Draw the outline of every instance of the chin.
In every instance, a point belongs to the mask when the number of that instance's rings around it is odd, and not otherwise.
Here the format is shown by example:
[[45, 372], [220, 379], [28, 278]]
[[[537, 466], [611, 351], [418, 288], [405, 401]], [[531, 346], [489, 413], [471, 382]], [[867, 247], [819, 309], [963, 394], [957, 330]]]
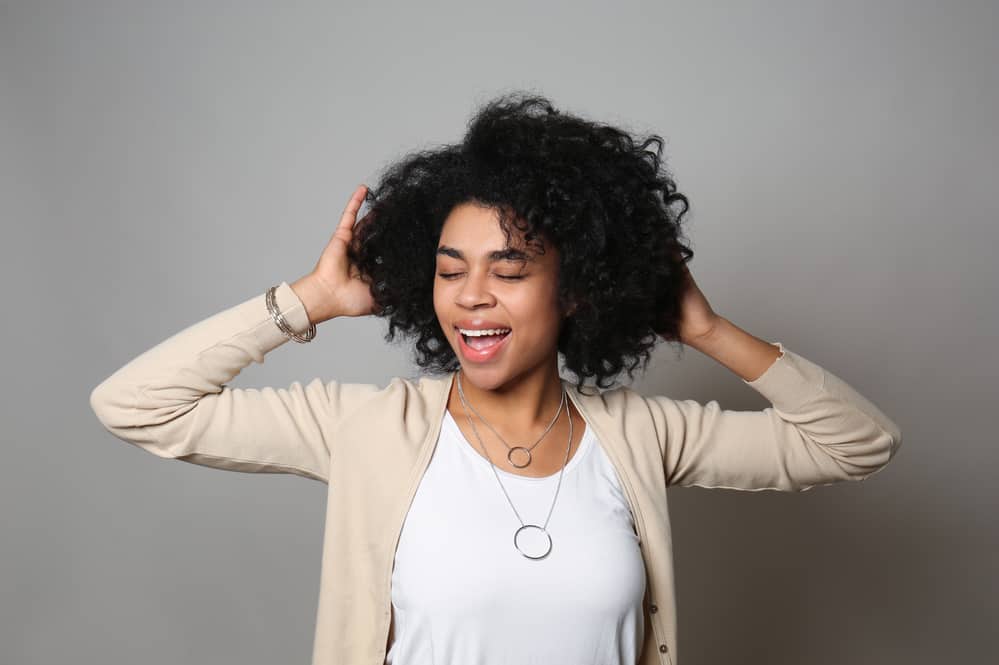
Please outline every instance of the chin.
[[492, 366], [486, 367], [473, 364], [461, 364], [461, 375], [462, 385], [466, 387], [472, 385], [481, 390], [495, 390], [500, 388], [511, 380], [511, 374], [506, 368], [498, 366]]

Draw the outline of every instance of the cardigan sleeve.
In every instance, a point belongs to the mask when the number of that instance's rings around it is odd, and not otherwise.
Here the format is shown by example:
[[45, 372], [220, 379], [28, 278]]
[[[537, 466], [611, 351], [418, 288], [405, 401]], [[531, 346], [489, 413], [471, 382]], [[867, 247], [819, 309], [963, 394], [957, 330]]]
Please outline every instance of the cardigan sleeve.
[[774, 341], [781, 354], [758, 379], [743, 382], [764, 396], [772, 405], [760, 411], [723, 410], [715, 400], [703, 405], [693, 400], [675, 400], [662, 396], [646, 397], [653, 416], [663, 426], [656, 429], [664, 434], [664, 464], [667, 485], [746, 490], [802, 491], [838, 482], [863, 480], [885, 467], [901, 446], [901, 429], [875, 405], [834, 374]]
[[[313, 379], [309, 383], [293, 382], [288, 386], [240, 389], [225, 385], [253, 361], [263, 364], [265, 354], [290, 341], [271, 319], [263, 293], [189, 326], [128, 362], [92, 390], [89, 403], [102, 425], [116, 437], [158, 456], [230, 471], [266, 473], [290, 473], [327, 483], [331, 456], [330, 439], [340, 420], [380, 389], [372, 384], [353, 384]], [[281, 281], [275, 293], [278, 308], [295, 331], [302, 333], [310, 326], [305, 306], [287, 282]]]

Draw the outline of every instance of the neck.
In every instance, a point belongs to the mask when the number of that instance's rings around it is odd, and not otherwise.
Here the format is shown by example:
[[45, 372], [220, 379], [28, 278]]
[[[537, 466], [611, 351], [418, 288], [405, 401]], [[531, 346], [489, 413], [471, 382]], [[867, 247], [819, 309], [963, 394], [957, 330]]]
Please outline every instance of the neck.
[[[465, 411], [458, 392], [459, 379], [466, 400], [476, 411], [468, 410], [474, 420], [477, 413], [500, 431], [507, 430], [515, 432], [529, 431], [546, 427], [560, 407], [563, 389], [556, 358], [555, 362], [496, 386], [480, 385], [475, 376], [470, 376], [460, 369], [454, 378], [449, 406], [453, 416], [465, 418]], [[567, 395], [564, 410], [570, 407]], [[562, 420], [566, 417], [562, 413], [558, 419]]]

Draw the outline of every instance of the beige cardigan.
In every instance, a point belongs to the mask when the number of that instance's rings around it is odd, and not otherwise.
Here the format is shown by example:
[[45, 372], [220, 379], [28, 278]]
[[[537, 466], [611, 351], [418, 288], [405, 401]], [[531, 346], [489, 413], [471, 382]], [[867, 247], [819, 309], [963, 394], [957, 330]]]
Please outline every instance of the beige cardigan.
[[[393, 378], [386, 387], [328, 381], [293, 382], [286, 388], [237, 389], [225, 385], [254, 360], [263, 364], [265, 354], [290, 341], [271, 320], [262, 293], [184, 329], [127, 363], [93, 390], [89, 402], [103, 426], [115, 436], [155, 455], [232, 471], [294, 474], [327, 483], [328, 493], [313, 665], [378, 665], [384, 662], [392, 625], [390, 588], [395, 550], [407, 511], [437, 442], [453, 377]], [[706, 404], [660, 396], [643, 396], [630, 388], [581, 392], [563, 379], [567, 392], [617, 470], [633, 514], [646, 569], [645, 634], [639, 665], [677, 665], [676, 616], [671, 538], [666, 489], [671, 485], [756, 490], [800, 491], [837, 482], [864, 480], [884, 467], [901, 446], [901, 429], [875, 406], [834, 374], [776, 343], [782, 354], [758, 379], [746, 382], [773, 404], [760, 411], [724, 411], [715, 400]], [[276, 290], [277, 304], [296, 332], [309, 325], [304, 306], [286, 281]]]

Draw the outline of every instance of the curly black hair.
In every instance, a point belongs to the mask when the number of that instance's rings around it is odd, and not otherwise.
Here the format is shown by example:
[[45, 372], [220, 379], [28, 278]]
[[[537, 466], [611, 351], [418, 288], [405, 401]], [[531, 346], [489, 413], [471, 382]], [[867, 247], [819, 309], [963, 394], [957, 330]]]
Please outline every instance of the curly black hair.
[[496, 210], [509, 244], [512, 225], [523, 232], [527, 244], [549, 241], [560, 250], [559, 299], [573, 313], [565, 319], [556, 344], [566, 369], [575, 374], [579, 389], [593, 376], [602, 389], [625, 368], [631, 380], [636, 368], [646, 369], [652, 349], [660, 339], [679, 344], [683, 267], [694, 255], [682, 235], [681, 222], [690, 205], [662, 164], [663, 138], [654, 134], [639, 141], [618, 128], [557, 110], [544, 96], [516, 90], [489, 101], [473, 114], [461, 143], [412, 152], [385, 169], [376, 186], [369, 188], [365, 200], [371, 207], [356, 230], [347, 255], [371, 290], [380, 317], [389, 319], [386, 341], [393, 342], [397, 331], [415, 339], [415, 363], [431, 373], [453, 372], [461, 365], [437, 319], [433, 298], [437, 246], [445, 219], [456, 205], [470, 201]]

